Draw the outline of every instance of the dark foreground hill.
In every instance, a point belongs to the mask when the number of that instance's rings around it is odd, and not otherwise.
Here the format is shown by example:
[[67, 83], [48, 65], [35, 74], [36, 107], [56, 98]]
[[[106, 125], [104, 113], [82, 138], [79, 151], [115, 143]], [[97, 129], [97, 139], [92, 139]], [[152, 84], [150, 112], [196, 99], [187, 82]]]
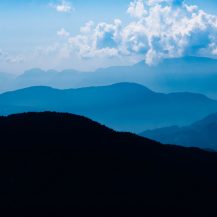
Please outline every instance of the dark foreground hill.
[[45, 112], [47, 113], [29, 113], [0, 118], [0, 135], [1, 139], [0, 152], [0, 196], [2, 201], [0, 206], [6, 209], [9, 215], [17, 216], [21, 210], [25, 210], [25, 216], [138, 216], [216, 216], [217, 202], [217, 154], [207, 152], [197, 149], [190, 149], [172, 146], [165, 146], [150, 140], [128, 133], [118, 133], [83, 117], [73, 115]]
[[154, 92], [141, 85], [133, 83], [120, 83], [108, 86], [82, 88], [76, 89], [60, 90], [47, 87], [32, 87], [2, 94], [0, 96], [0, 115], [4, 115], [29, 111], [48, 111], [67, 112], [75, 114], [83, 115], [106, 125], [114, 129], [124, 131], [136, 132], [138, 133], [144, 130], [173, 125], [186, 125], [203, 118], [208, 115], [217, 111], [217, 101], [210, 99], [203, 95], [190, 93], [181, 93], [163, 94]]
[[199, 147], [204, 149], [208, 149], [217, 151], [217, 113], [215, 113], [203, 119], [188, 126], [184, 127], [180, 127], [176, 126], [157, 129], [153, 130], [149, 130], [142, 133], [140, 135], [148, 138], [153, 139], [166, 144], [174, 144], [181, 145], [189, 147]]

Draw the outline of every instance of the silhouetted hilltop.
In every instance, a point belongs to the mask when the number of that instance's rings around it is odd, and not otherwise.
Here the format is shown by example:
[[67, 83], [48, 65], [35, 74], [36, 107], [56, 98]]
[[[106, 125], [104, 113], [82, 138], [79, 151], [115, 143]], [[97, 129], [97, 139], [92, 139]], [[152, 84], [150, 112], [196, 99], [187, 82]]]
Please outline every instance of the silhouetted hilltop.
[[16, 113], [34, 111], [46, 111], [67, 112], [86, 116], [117, 130], [135, 132], [140, 132], [146, 129], [150, 129], [159, 127], [163, 127], [171, 125], [187, 125], [217, 111], [217, 101], [209, 99], [205, 95], [183, 92], [185, 93], [179, 93], [165, 94], [154, 92], [141, 85], [133, 83], [119, 83], [114, 85], [61, 90], [47, 87], [32, 87], [5, 93], [0, 95], [0, 115], [6, 115]]
[[[150, 140], [128, 133], [119, 133], [81, 116], [47, 112], [43, 113], [29, 113], [9, 116], [0, 118], [0, 134], [1, 138], [0, 153], [0, 196], [2, 200], [1, 205], [8, 210], [8, 214], [12, 212], [17, 215], [20, 210], [24, 209], [28, 216], [73, 216], [78, 209], [80, 216], [132, 216], [216, 216], [217, 186], [217, 154], [203, 151], [199, 149], [182, 148], [177, 146], [165, 146]], [[42, 212], [39, 208], [46, 208]]]
[[171, 127], [162, 128], [151, 130], [144, 131], [141, 135], [142, 136], [150, 138], [166, 144], [176, 144], [185, 146], [190, 147], [199, 147], [204, 149], [208, 149], [217, 151], [217, 114], [216, 113], [210, 115], [203, 119], [192, 124], [188, 126], [182, 127], [175, 126]]

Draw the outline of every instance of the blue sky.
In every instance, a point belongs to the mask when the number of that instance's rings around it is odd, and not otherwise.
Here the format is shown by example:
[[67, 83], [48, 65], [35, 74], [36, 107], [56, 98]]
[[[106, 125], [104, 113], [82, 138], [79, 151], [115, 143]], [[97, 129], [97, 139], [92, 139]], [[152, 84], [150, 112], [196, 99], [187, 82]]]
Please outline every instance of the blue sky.
[[[44, 0], [0, 0], [0, 27], [1, 31], [0, 38], [0, 72], [21, 73], [23, 70], [35, 67], [40, 67], [46, 69], [52, 68], [60, 70], [67, 68], [74, 68], [82, 70], [92, 70], [99, 67], [104, 67], [112, 65], [117, 65], [130, 64], [140, 60], [144, 57], [148, 63], [153, 64], [166, 56], [161, 52], [155, 53], [162, 49], [161, 46], [155, 43], [150, 47], [142, 46], [146, 40], [146, 35], [139, 34], [131, 36], [129, 41], [118, 38], [114, 40], [114, 34], [115, 36], [121, 31], [121, 37], [125, 37], [125, 31], [132, 22], [142, 23], [138, 15], [135, 22], [135, 16], [128, 12], [129, 6], [132, 1], [128, 0], [111, 0], [107, 1], [93, 0], [68, 0], [64, 1]], [[196, 5], [208, 14], [213, 14], [217, 16], [217, 0], [208, 0], [204, 1], [198, 0], [186, 0], [185, 3], [189, 5]], [[201, 54], [202, 49], [195, 51], [198, 47], [205, 48], [205, 45], [198, 42], [202, 38], [205, 44], [207, 31], [206, 31], [197, 39], [194, 34], [188, 48], [181, 51], [180, 57], [191, 50], [191, 54]], [[81, 34], [80, 29], [89, 21], [93, 22], [95, 26], [91, 26], [92, 30], [85, 34], [85, 42], [81, 40], [78, 36], [84, 37], [84, 33]], [[95, 40], [94, 32], [98, 31], [97, 25], [101, 26], [104, 32], [99, 35], [95, 44], [90, 44], [91, 40]], [[210, 53], [206, 50], [202, 54], [210, 57]], [[130, 45], [132, 38], [136, 38], [136, 42]], [[168, 56], [171, 57], [175, 56], [172, 51]], [[68, 6], [65, 11], [63, 7], [57, 6]], [[210, 47], [214, 42], [208, 42]], [[208, 31], [208, 33], [213, 32], [213, 29]], [[82, 42], [87, 47], [81, 46]], [[216, 49], [213, 47], [213, 54]], [[116, 44], [121, 42], [121, 46]], [[122, 27], [122, 30], [117, 29]], [[156, 6], [149, 6], [152, 8]]]

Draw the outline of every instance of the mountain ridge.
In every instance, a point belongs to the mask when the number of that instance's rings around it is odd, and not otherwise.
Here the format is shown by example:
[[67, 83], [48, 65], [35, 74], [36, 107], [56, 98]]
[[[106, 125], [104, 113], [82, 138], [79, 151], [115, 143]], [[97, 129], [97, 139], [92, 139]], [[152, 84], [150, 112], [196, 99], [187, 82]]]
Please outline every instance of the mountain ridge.
[[148, 130], [141, 133], [139, 134], [142, 136], [150, 138], [163, 143], [170, 144], [175, 144], [182, 145], [188, 147], [198, 147], [217, 151], [217, 138], [216, 134], [217, 130], [217, 113], [215, 113], [208, 116], [201, 120], [187, 126], [182, 127], [176, 126], [169, 127], [156, 129], [152, 130]]
[[[122, 82], [133, 82], [141, 84], [157, 91], [166, 93], [171, 92], [181, 92], [185, 91], [192, 92], [201, 93], [217, 99], [217, 90], [216, 86], [217, 78], [216, 72], [217, 66], [217, 60], [208, 58], [196, 57], [185, 57], [183, 58], [167, 59], [154, 66], [149, 66], [143, 61], [131, 66], [117, 66], [99, 69], [91, 72], [82, 72], [74, 70], [63, 70], [62, 72], [54, 70], [49, 70], [45, 71], [40, 69], [31, 76], [28, 71], [7, 82], [7, 86], [0, 86], [0, 92], [4, 92], [8, 90], [14, 90], [23, 88], [29, 86], [49, 86], [62, 89], [71, 88], [76, 88], [92, 86], [99, 86]], [[38, 70], [32, 69], [33, 71]]]
[[189, 124], [217, 111], [217, 101], [208, 98], [200, 94], [184, 93], [166, 94], [155, 92], [139, 84], [129, 83], [119, 83], [114, 85], [81, 88], [75, 89], [66, 89], [64, 90], [46, 87], [32, 87], [6, 93], [0, 94], [0, 103], [1, 107], [0, 114], [5, 115], [15, 113], [17, 113], [17, 110], [9, 107], [19, 107], [18, 112], [22, 111], [22, 106], [24, 106], [23, 112], [29, 111], [26, 108], [30, 107], [32, 111], [46, 111], [68, 112], [89, 117], [114, 129], [123, 131], [140, 132], [145, 129], [147, 129], [179, 124], [184, 125]]

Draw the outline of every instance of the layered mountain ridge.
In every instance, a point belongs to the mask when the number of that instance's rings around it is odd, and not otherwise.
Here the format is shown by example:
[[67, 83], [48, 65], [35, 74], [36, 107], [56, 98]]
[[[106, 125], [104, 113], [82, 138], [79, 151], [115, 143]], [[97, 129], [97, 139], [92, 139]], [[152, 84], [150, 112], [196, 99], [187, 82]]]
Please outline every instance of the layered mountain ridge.
[[[69, 88], [76, 88], [92, 86], [99, 86], [122, 82], [133, 82], [141, 84], [157, 91], [166, 93], [171, 92], [182, 92], [184, 91], [201, 93], [217, 99], [217, 90], [216, 86], [217, 78], [216, 74], [217, 70], [217, 60], [203, 57], [192, 57], [188, 57], [169, 59], [165, 59], [157, 65], [149, 66], [143, 61], [131, 66], [121, 66], [98, 69], [98, 70], [91, 72], [81, 72], [74, 70], [65, 70], [60, 72], [55, 70], [51, 70], [45, 71], [41, 69], [34, 69], [28, 70], [19, 76], [4, 80], [5, 85], [0, 85], [0, 92], [5, 92], [10, 90], [14, 90], [32, 86], [51, 86], [51, 87], [64, 89]], [[0, 84], [1, 82], [1, 75], [0, 77]]]
[[68, 89], [62, 90], [46, 87], [32, 87], [5, 93], [0, 95], [0, 115], [6, 115], [16, 113], [32, 111], [48, 111], [67, 112], [86, 116], [110, 127], [117, 130], [135, 132], [139, 133], [144, 130], [173, 125], [186, 125], [198, 120], [212, 113], [217, 112], [217, 101], [210, 99], [203, 95], [190, 93], [179, 93], [165, 94], [154, 92], [147, 88], [141, 85], [133, 83], [119, 83], [113, 85], [97, 87], [92, 87], [73, 89]]
[[198, 147], [217, 151], [217, 113], [210, 115], [203, 119], [192, 124], [188, 126], [182, 127], [175, 126], [150, 130], [141, 133], [140, 135], [153, 139], [166, 144], [172, 144], [181, 145], [189, 147]]

